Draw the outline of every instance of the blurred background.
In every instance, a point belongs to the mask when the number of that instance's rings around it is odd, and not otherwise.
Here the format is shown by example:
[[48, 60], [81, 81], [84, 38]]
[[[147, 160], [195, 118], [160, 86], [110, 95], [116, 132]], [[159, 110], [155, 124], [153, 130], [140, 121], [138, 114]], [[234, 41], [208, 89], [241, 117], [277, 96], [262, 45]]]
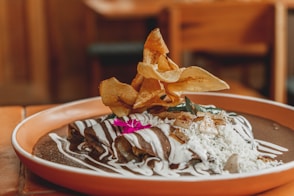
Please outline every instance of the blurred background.
[[[170, 21], [168, 10], [173, 1], [155, 0], [151, 1], [145, 0], [41, 0], [0, 0], [0, 105], [9, 105], [20, 104], [25, 105], [51, 103], [62, 103], [99, 95], [98, 86], [101, 80], [114, 76], [123, 82], [130, 82], [135, 75], [137, 62], [142, 59], [142, 44], [151, 30], [156, 27], [160, 27], [168, 46], [172, 48], [169, 35], [172, 28], [168, 25]], [[286, 25], [285, 32], [285, 62], [287, 67], [285, 80], [286, 86], [281, 88], [287, 89], [287, 98], [284, 102], [294, 105], [294, 36], [294, 8], [292, 0], [280, 2], [285, 6], [286, 17], [284, 21]], [[211, 67], [208, 60], [210, 56], [200, 53], [186, 52], [178, 65], [185, 66], [195, 64], [205, 67], [218, 76], [224, 79], [241, 79], [234, 67], [228, 67], [214, 69], [215, 61]], [[248, 62], [255, 65], [248, 71], [247, 78], [248, 86], [259, 93], [263, 97], [271, 99], [269, 91], [264, 89], [271, 77], [262, 63]], [[214, 0], [219, 3], [228, 1]], [[214, 3], [211, 0], [206, 2]], [[236, 86], [237, 91], [240, 86]]]

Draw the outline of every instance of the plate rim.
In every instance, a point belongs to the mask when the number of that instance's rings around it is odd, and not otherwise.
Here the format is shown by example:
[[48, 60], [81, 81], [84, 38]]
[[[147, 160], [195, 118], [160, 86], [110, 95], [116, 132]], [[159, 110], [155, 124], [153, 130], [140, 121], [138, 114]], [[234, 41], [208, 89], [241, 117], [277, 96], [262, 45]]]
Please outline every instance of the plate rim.
[[[279, 166], [271, 168], [260, 170], [255, 172], [241, 173], [235, 174], [206, 176], [188, 177], [181, 176], [179, 177], [158, 177], [152, 176], [148, 177], [144, 176], [134, 176], [112, 175], [114, 174], [108, 175], [100, 174], [91, 170], [74, 167], [52, 162], [41, 158], [37, 157], [23, 149], [19, 144], [16, 137], [18, 130], [26, 123], [37, 116], [46, 113], [54, 112], [56, 110], [60, 110], [61, 108], [70, 107], [74, 105], [78, 105], [83, 103], [101, 100], [101, 97], [97, 96], [97, 97], [86, 98], [84, 99], [73, 101], [59, 105], [53, 107], [36, 113], [28, 117], [22, 121], [17, 125], [13, 131], [11, 139], [14, 150], [19, 154], [32, 161], [43, 166], [48, 167], [52, 167], [58, 170], [64, 170], [66, 171], [84, 175], [89, 175], [97, 177], [102, 177], [123, 179], [132, 180], [152, 180], [158, 181], [193, 182], [197, 182], [227, 180], [231, 180], [243, 178], [247, 178], [270, 174], [280, 172], [286, 171], [294, 167], [294, 160], [283, 164]], [[294, 107], [286, 104], [281, 103], [266, 99], [225, 93], [213, 92], [203, 92], [199, 93], [184, 93], [190, 95], [200, 95], [217, 96], [235, 98], [245, 100], [249, 100], [274, 105], [285, 108], [285, 109], [289, 109], [294, 111]]]

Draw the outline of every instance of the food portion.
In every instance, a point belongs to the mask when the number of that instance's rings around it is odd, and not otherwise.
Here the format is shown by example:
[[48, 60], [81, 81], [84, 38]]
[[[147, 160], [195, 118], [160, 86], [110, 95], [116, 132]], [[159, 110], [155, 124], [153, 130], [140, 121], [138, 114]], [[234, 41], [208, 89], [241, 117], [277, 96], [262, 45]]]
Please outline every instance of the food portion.
[[288, 149], [267, 142], [254, 139], [251, 124], [242, 116], [235, 113], [228, 112], [210, 105], [199, 105], [192, 102], [186, 97], [184, 102], [174, 107], [170, 107], [166, 110], [162, 111], [153, 110], [140, 113], [133, 113], [129, 115], [121, 117], [110, 115], [104, 116], [97, 118], [76, 121], [70, 124], [68, 137], [66, 141], [54, 134], [50, 136], [58, 143], [68, 143], [70, 149], [74, 152], [79, 152], [87, 157], [83, 160], [92, 159], [92, 164], [99, 164], [98, 170], [102, 166], [113, 172], [125, 175], [170, 176], [196, 176], [251, 172], [280, 165], [283, 163], [275, 159], [275, 157]]
[[56, 144], [59, 152], [68, 159], [85, 167], [104, 174], [113, 173], [131, 176], [135, 175], [154, 176], [196, 176], [252, 172], [280, 165], [284, 162], [274, 159], [288, 149], [254, 138], [251, 124], [246, 118], [233, 112], [228, 112], [213, 105], [201, 105], [193, 102], [187, 97], [181, 95], [186, 92], [215, 91], [230, 88], [226, 83], [210, 73], [197, 66], [180, 67], [167, 57], [168, 50], [158, 29], [151, 32], [146, 41], [143, 53], [143, 61], [138, 63], [137, 68], [138, 72], [131, 84], [122, 83], [114, 77], [101, 82], [99, 88], [102, 101], [105, 105], [110, 107], [113, 113], [108, 115], [89, 119], [82, 119], [69, 124], [68, 133], [65, 138], [55, 133], [49, 133], [50, 137]]

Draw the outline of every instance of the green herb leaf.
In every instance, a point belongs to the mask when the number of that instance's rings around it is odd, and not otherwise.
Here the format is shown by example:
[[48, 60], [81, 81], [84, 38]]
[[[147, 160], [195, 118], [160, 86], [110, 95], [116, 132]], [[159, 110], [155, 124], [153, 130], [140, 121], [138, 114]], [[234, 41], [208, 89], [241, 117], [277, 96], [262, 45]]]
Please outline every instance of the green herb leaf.
[[193, 103], [191, 101], [188, 97], [185, 97], [185, 100], [187, 111], [190, 112], [190, 113], [195, 115], [196, 113], [193, 107]]
[[170, 107], [166, 110], [170, 112], [175, 111], [187, 111], [186, 106], [184, 105], [179, 105], [174, 107]]
[[201, 112], [219, 113], [222, 109], [214, 107], [208, 106], [202, 106], [198, 104], [194, 103], [187, 97], [185, 97], [185, 102], [178, 105], [174, 107], [169, 107], [167, 111], [181, 111], [190, 112], [192, 114], [196, 115], [198, 111]]
[[196, 110], [197, 111], [204, 112], [204, 108], [203, 110], [204, 107], [203, 107], [198, 104], [195, 104], [194, 102], [194, 106]]
[[111, 114], [110, 114], [106, 117], [106, 121], [108, 119], [112, 119], [116, 117], [117, 116], [113, 113]]

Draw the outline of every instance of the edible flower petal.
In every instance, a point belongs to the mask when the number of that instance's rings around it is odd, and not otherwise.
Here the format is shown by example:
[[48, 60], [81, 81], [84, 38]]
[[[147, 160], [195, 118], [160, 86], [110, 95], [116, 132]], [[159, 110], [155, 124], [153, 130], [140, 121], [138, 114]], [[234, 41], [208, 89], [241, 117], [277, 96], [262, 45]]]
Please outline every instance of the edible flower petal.
[[151, 127], [151, 125], [147, 124], [149, 125], [142, 125], [140, 121], [135, 119], [131, 119], [126, 122], [120, 119], [116, 118], [115, 120], [114, 118], [114, 124], [115, 126], [119, 126], [122, 127], [122, 134], [131, 133], [132, 133], [139, 130]]

